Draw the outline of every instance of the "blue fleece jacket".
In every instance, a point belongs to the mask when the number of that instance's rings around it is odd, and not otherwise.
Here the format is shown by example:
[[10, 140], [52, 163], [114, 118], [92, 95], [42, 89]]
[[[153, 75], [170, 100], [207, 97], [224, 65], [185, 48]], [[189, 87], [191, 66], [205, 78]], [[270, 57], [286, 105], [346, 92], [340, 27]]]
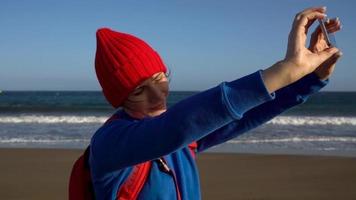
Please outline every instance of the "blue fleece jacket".
[[[328, 80], [322, 82], [313, 72], [298, 81], [271, 94], [266, 90], [260, 70], [230, 82], [223, 82], [217, 86], [191, 96], [173, 105], [164, 113], [155, 117], [148, 117], [141, 119], [134, 119], [122, 110], [116, 111], [119, 118], [108, 123], [99, 128], [92, 138], [89, 160], [95, 193], [97, 199], [115, 199], [117, 191], [129, 175], [134, 165], [161, 157], [164, 157], [168, 165], [175, 173], [182, 199], [187, 200], [201, 199], [199, 178], [196, 164], [187, 145], [196, 140], [198, 147], [197, 151], [201, 152], [208, 148], [224, 142], [258, 126], [290, 108], [306, 101], [309, 96], [318, 91], [327, 84]], [[138, 199], [177, 199], [175, 184], [172, 176], [161, 171], [157, 163], [153, 162], [150, 173]]]

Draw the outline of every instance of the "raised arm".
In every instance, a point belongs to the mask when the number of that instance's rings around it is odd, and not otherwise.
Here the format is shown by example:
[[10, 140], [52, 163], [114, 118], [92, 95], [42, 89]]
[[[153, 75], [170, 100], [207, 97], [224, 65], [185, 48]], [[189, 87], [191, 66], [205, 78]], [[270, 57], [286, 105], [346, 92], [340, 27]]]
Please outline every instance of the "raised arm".
[[[276, 91], [276, 98], [272, 101], [267, 102], [248, 111], [241, 120], [233, 122], [217, 130], [198, 141], [198, 151], [203, 151], [208, 148], [224, 142], [250, 130], [270, 120], [276, 116], [289, 109], [306, 101], [309, 96], [317, 92], [329, 82], [329, 78], [334, 70], [337, 61], [342, 54], [339, 52], [334, 54], [325, 61], [320, 64], [314, 71], [296, 82]], [[292, 50], [297, 48], [292, 46], [296, 43], [294, 35], [300, 38], [306, 38], [306, 31], [294, 33], [300, 29], [308, 30], [307, 29], [316, 18], [308, 17], [317, 10], [326, 11], [321, 8], [312, 8], [299, 13], [296, 17], [289, 39], [290, 39], [288, 49], [293, 49]], [[297, 47], [308, 54], [314, 54], [318, 55], [323, 53], [323, 51], [328, 50], [328, 45], [324, 38], [319, 26], [312, 34], [309, 48], [305, 50], [304, 46], [300, 47]], [[329, 32], [335, 32], [341, 30], [341, 24], [338, 18], [327, 21], [326, 26]], [[308, 19], [308, 23], [298, 23], [298, 21], [306, 21], [300, 18], [304, 17]], [[304, 28], [296, 28], [296, 23], [300, 26], [304, 26]], [[286, 60], [290, 59], [287, 54]], [[289, 55], [293, 54], [289, 51]]]
[[197, 151], [201, 152], [213, 146], [223, 143], [244, 133], [270, 120], [276, 116], [295, 106], [303, 103], [307, 100], [309, 96], [317, 92], [327, 84], [330, 80], [321, 80], [315, 73], [311, 73], [294, 83], [275, 92], [275, 99], [262, 104], [246, 112], [243, 118], [239, 120], [231, 122], [231, 123], [213, 132], [201, 139], [197, 141], [198, 145]]

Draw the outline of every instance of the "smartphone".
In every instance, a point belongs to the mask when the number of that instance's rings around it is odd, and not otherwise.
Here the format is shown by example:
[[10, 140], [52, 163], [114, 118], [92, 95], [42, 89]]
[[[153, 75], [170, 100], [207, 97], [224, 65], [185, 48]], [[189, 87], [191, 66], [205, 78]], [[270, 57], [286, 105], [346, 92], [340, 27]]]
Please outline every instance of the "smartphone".
[[328, 32], [325, 26], [325, 22], [328, 20], [325, 18], [323, 19], [318, 19], [320, 26], [325, 38], [327, 43], [329, 47], [337, 47], [336, 45], [335, 34], [333, 33], [328, 33]]

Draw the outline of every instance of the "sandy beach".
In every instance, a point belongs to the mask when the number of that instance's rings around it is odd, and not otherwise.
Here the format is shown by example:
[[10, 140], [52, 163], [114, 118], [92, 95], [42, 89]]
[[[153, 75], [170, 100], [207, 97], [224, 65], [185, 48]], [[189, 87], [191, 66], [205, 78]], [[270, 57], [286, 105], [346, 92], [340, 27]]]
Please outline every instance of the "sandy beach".
[[[205, 153], [198, 156], [203, 200], [226, 199], [247, 199], [251, 200], [274, 199], [356, 199], [356, 158], [317, 156], [271, 155], [237, 154]], [[67, 185], [72, 163], [81, 154], [82, 150], [38, 149], [13, 149], [1, 148], [0, 153], [0, 198], [5, 200], [20, 199], [67, 199]]]

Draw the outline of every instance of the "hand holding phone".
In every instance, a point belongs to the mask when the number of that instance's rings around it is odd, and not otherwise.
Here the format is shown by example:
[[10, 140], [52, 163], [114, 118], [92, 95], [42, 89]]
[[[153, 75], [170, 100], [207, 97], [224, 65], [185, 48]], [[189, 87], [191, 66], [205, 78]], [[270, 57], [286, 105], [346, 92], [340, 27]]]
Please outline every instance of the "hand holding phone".
[[318, 19], [319, 23], [321, 29], [325, 39], [329, 47], [337, 47], [335, 38], [335, 34], [333, 33], [329, 33], [326, 28], [325, 26], [325, 22], [328, 20], [325, 18], [323, 19]]

